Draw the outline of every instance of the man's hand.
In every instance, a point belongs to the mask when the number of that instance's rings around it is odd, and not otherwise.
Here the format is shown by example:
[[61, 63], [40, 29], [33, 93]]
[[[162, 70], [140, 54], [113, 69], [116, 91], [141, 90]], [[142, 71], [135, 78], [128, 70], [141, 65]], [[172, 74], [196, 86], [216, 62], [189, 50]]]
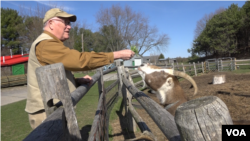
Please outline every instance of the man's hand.
[[91, 85], [93, 82], [92, 78], [88, 75], [84, 76], [83, 78], [79, 78], [78, 77], [77, 82], [79, 85], [84, 84], [88, 84], [88, 87], [91, 86]]
[[127, 49], [125, 50], [117, 51], [113, 52], [114, 56], [114, 60], [119, 59], [128, 60], [132, 58], [135, 54], [132, 50]]

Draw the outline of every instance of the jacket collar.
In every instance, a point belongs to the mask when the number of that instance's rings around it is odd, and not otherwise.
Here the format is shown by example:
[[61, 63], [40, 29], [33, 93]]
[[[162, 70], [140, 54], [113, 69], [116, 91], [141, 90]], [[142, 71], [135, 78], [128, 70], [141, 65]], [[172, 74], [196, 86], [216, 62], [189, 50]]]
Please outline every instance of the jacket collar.
[[53, 38], [55, 40], [61, 43], [64, 43], [60, 40], [54, 35], [48, 31], [44, 30], [43, 34], [44, 33], [47, 34]]

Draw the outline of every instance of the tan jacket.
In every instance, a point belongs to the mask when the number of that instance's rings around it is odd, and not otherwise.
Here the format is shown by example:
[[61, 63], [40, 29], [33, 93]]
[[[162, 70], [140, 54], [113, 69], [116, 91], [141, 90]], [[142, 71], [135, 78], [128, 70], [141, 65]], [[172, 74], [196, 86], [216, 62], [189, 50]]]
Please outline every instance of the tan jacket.
[[41, 41], [37, 46], [36, 49], [36, 55], [41, 65], [45, 65], [52, 64], [60, 62], [62, 62], [65, 68], [66, 69], [72, 71], [77, 71], [90, 70], [95, 69], [100, 67], [114, 62], [114, 57], [112, 52], [108, 53], [85, 52], [83, 53], [73, 49], [71, 49], [63, 45], [63, 43], [52, 34], [46, 31], [43, 32], [49, 35], [53, 38], [53, 39]]
[[107, 64], [113, 63], [114, 60], [113, 53], [100, 53], [90, 52], [92, 53], [87, 52], [81, 53], [77, 51], [64, 46], [62, 42], [49, 32], [46, 31], [40, 35], [33, 43], [30, 49], [28, 64], [28, 76], [27, 89], [28, 89], [26, 106], [25, 111], [29, 113], [34, 113], [45, 108], [43, 104], [41, 95], [38, 84], [36, 78], [35, 72], [36, 68], [46, 65], [62, 62], [66, 70], [66, 76], [68, 80], [68, 84], [71, 92], [75, 90], [75, 81], [73, 76], [70, 71], [85, 70], [89, 70], [97, 68], [103, 66]]

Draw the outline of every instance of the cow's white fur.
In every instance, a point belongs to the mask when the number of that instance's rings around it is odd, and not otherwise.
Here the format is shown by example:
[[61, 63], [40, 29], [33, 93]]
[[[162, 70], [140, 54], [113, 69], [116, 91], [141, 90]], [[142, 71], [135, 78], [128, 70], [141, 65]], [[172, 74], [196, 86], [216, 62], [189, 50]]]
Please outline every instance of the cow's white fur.
[[[142, 67], [139, 68], [145, 73], [148, 74], [155, 72], [159, 72], [163, 71], [169, 74], [173, 75], [174, 70], [172, 69], [151, 69], [150, 66], [149, 66], [146, 64]], [[145, 79], [145, 74], [143, 74], [144, 76]], [[139, 73], [141, 72], [139, 71], [138, 71]]]
[[166, 100], [166, 96], [165, 96], [167, 91], [167, 93], [173, 93], [171, 91], [173, 90], [173, 86], [172, 82], [173, 84], [172, 78], [168, 78], [166, 82], [158, 89], [156, 95], [158, 99], [159, 99], [161, 104], [164, 104]]

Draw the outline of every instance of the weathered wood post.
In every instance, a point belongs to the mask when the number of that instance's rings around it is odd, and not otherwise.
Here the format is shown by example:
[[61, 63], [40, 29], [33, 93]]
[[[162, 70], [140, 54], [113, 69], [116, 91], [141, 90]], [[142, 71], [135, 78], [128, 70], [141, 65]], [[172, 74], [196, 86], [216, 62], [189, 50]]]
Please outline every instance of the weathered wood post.
[[[136, 132], [137, 128], [136, 127], [136, 122], [132, 115], [131, 110], [130, 112], [129, 107], [133, 107], [132, 104], [132, 97], [133, 97], [131, 93], [127, 90], [127, 105], [126, 107], [128, 112], [126, 116], [127, 116], [128, 124], [128, 130], [134, 132]], [[125, 75], [127, 79], [128, 77], [128, 79], [133, 86], [134, 86], [133, 80], [132, 79], [130, 75], [129, 74], [129, 69], [127, 68], [125, 68]], [[126, 75], [127, 74], [129, 75]]]
[[237, 66], [235, 65], [237, 65], [236, 62], [236, 58], [234, 58], [234, 69], [237, 70]]
[[186, 73], [185, 70], [183, 63], [182, 64], [183, 72]]
[[[204, 67], [205, 65], [204, 66], [202, 61], [201, 64], [203, 74], [204, 72]], [[203, 63], [205, 64], [205, 62]]]
[[121, 66], [123, 62], [121, 61], [116, 60], [115, 62], [117, 69], [117, 79], [119, 79], [118, 89], [118, 93], [119, 97], [122, 97], [122, 78], [121, 74], [122, 76], [122, 71], [120, 66]]
[[217, 66], [218, 72], [220, 71], [219, 66], [219, 60], [215, 61], [217, 62]]
[[[102, 67], [100, 68], [98, 70], [100, 73], [100, 78], [98, 79], [98, 83], [99, 97], [98, 105], [99, 107], [99, 103], [101, 99], [100, 98], [102, 98], [103, 104], [102, 103], [103, 109], [97, 109], [98, 112], [98, 110], [102, 111], [101, 114], [101, 118], [97, 119], [99, 120], [99, 123], [98, 123], [100, 127], [98, 128], [102, 127], [102, 130], [99, 129], [99, 132], [96, 133], [100, 135], [99, 136], [100, 140], [107, 140], [108, 138], [108, 133], [104, 131], [108, 131], [108, 125], [106, 124], [109, 124], [105, 122], [106, 120], [105, 121], [106, 115], [105, 117], [107, 109], [106, 108], [106, 95], [105, 95], [106, 93], [104, 88], [103, 75], [103, 71]], [[94, 126], [93, 124], [92, 126]]]
[[[107, 141], [109, 137], [108, 134], [108, 126], [109, 128], [108, 119], [107, 111], [106, 94], [108, 90], [109, 92], [108, 88], [104, 89], [103, 75], [103, 70], [99, 68], [97, 73], [101, 74], [98, 80], [98, 84], [99, 92], [101, 93], [99, 99], [97, 108], [93, 123], [91, 129], [90, 134], [88, 140], [89, 141]], [[111, 71], [112, 71], [112, 69], [108, 70]], [[115, 67], [113, 70], [116, 69]], [[104, 72], [107, 73], [109, 72]]]
[[233, 62], [231, 57], [230, 59], [231, 65], [230, 63], [231, 67], [231, 72], [233, 69]]
[[191, 75], [191, 65], [189, 61], [189, 69]]
[[197, 76], [197, 72], [195, 62], [193, 62], [194, 68], [195, 76]]
[[223, 62], [221, 58], [220, 62], [221, 66], [221, 71], [223, 71]]
[[[123, 97], [123, 103], [126, 108], [127, 102], [126, 98], [127, 100], [126, 88], [122, 81], [123, 76], [125, 72], [124, 70], [124, 66], [123, 65], [118, 67], [117, 67], [119, 82], [120, 82], [119, 85], [119, 92], [121, 92], [121, 96]], [[125, 107], [125, 114], [127, 114], [127, 110]]]
[[174, 63], [173, 62], [172, 65], [174, 71], [175, 69]]
[[205, 96], [207, 97], [203, 97], [189, 101], [185, 103], [184, 103], [178, 107], [175, 116], [175, 120], [176, 124], [181, 136], [182, 140], [203, 141], [208, 140], [217, 141], [221, 141], [222, 139], [222, 125], [234, 124], [233, 123], [227, 107], [223, 101], [217, 97], [213, 96]]
[[64, 132], [65, 138], [66, 140], [75, 141], [81, 140], [81, 135], [78, 126], [75, 112], [74, 110], [70, 92], [69, 89], [66, 76], [64, 67], [62, 63], [56, 63], [58, 64], [49, 65], [37, 68], [36, 70], [36, 74], [38, 83], [44, 103], [46, 114], [49, 114], [49, 110], [48, 106], [49, 107], [55, 106], [53, 104], [53, 99], [58, 99], [62, 102], [64, 110], [63, 115], [62, 121], [64, 126]]
[[209, 61], [205, 62], [207, 63], [208, 72], [210, 72], [210, 70]]
[[104, 90], [104, 88], [103, 83], [104, 85], [103, 80], [103, 72], [102, 68], [99, 68], [98, 71], [99, 71], [101, 75], [99, 79], [98, 80], [98, 84], [99, 96], [99, 100], [100, 98], [100, 97]]

